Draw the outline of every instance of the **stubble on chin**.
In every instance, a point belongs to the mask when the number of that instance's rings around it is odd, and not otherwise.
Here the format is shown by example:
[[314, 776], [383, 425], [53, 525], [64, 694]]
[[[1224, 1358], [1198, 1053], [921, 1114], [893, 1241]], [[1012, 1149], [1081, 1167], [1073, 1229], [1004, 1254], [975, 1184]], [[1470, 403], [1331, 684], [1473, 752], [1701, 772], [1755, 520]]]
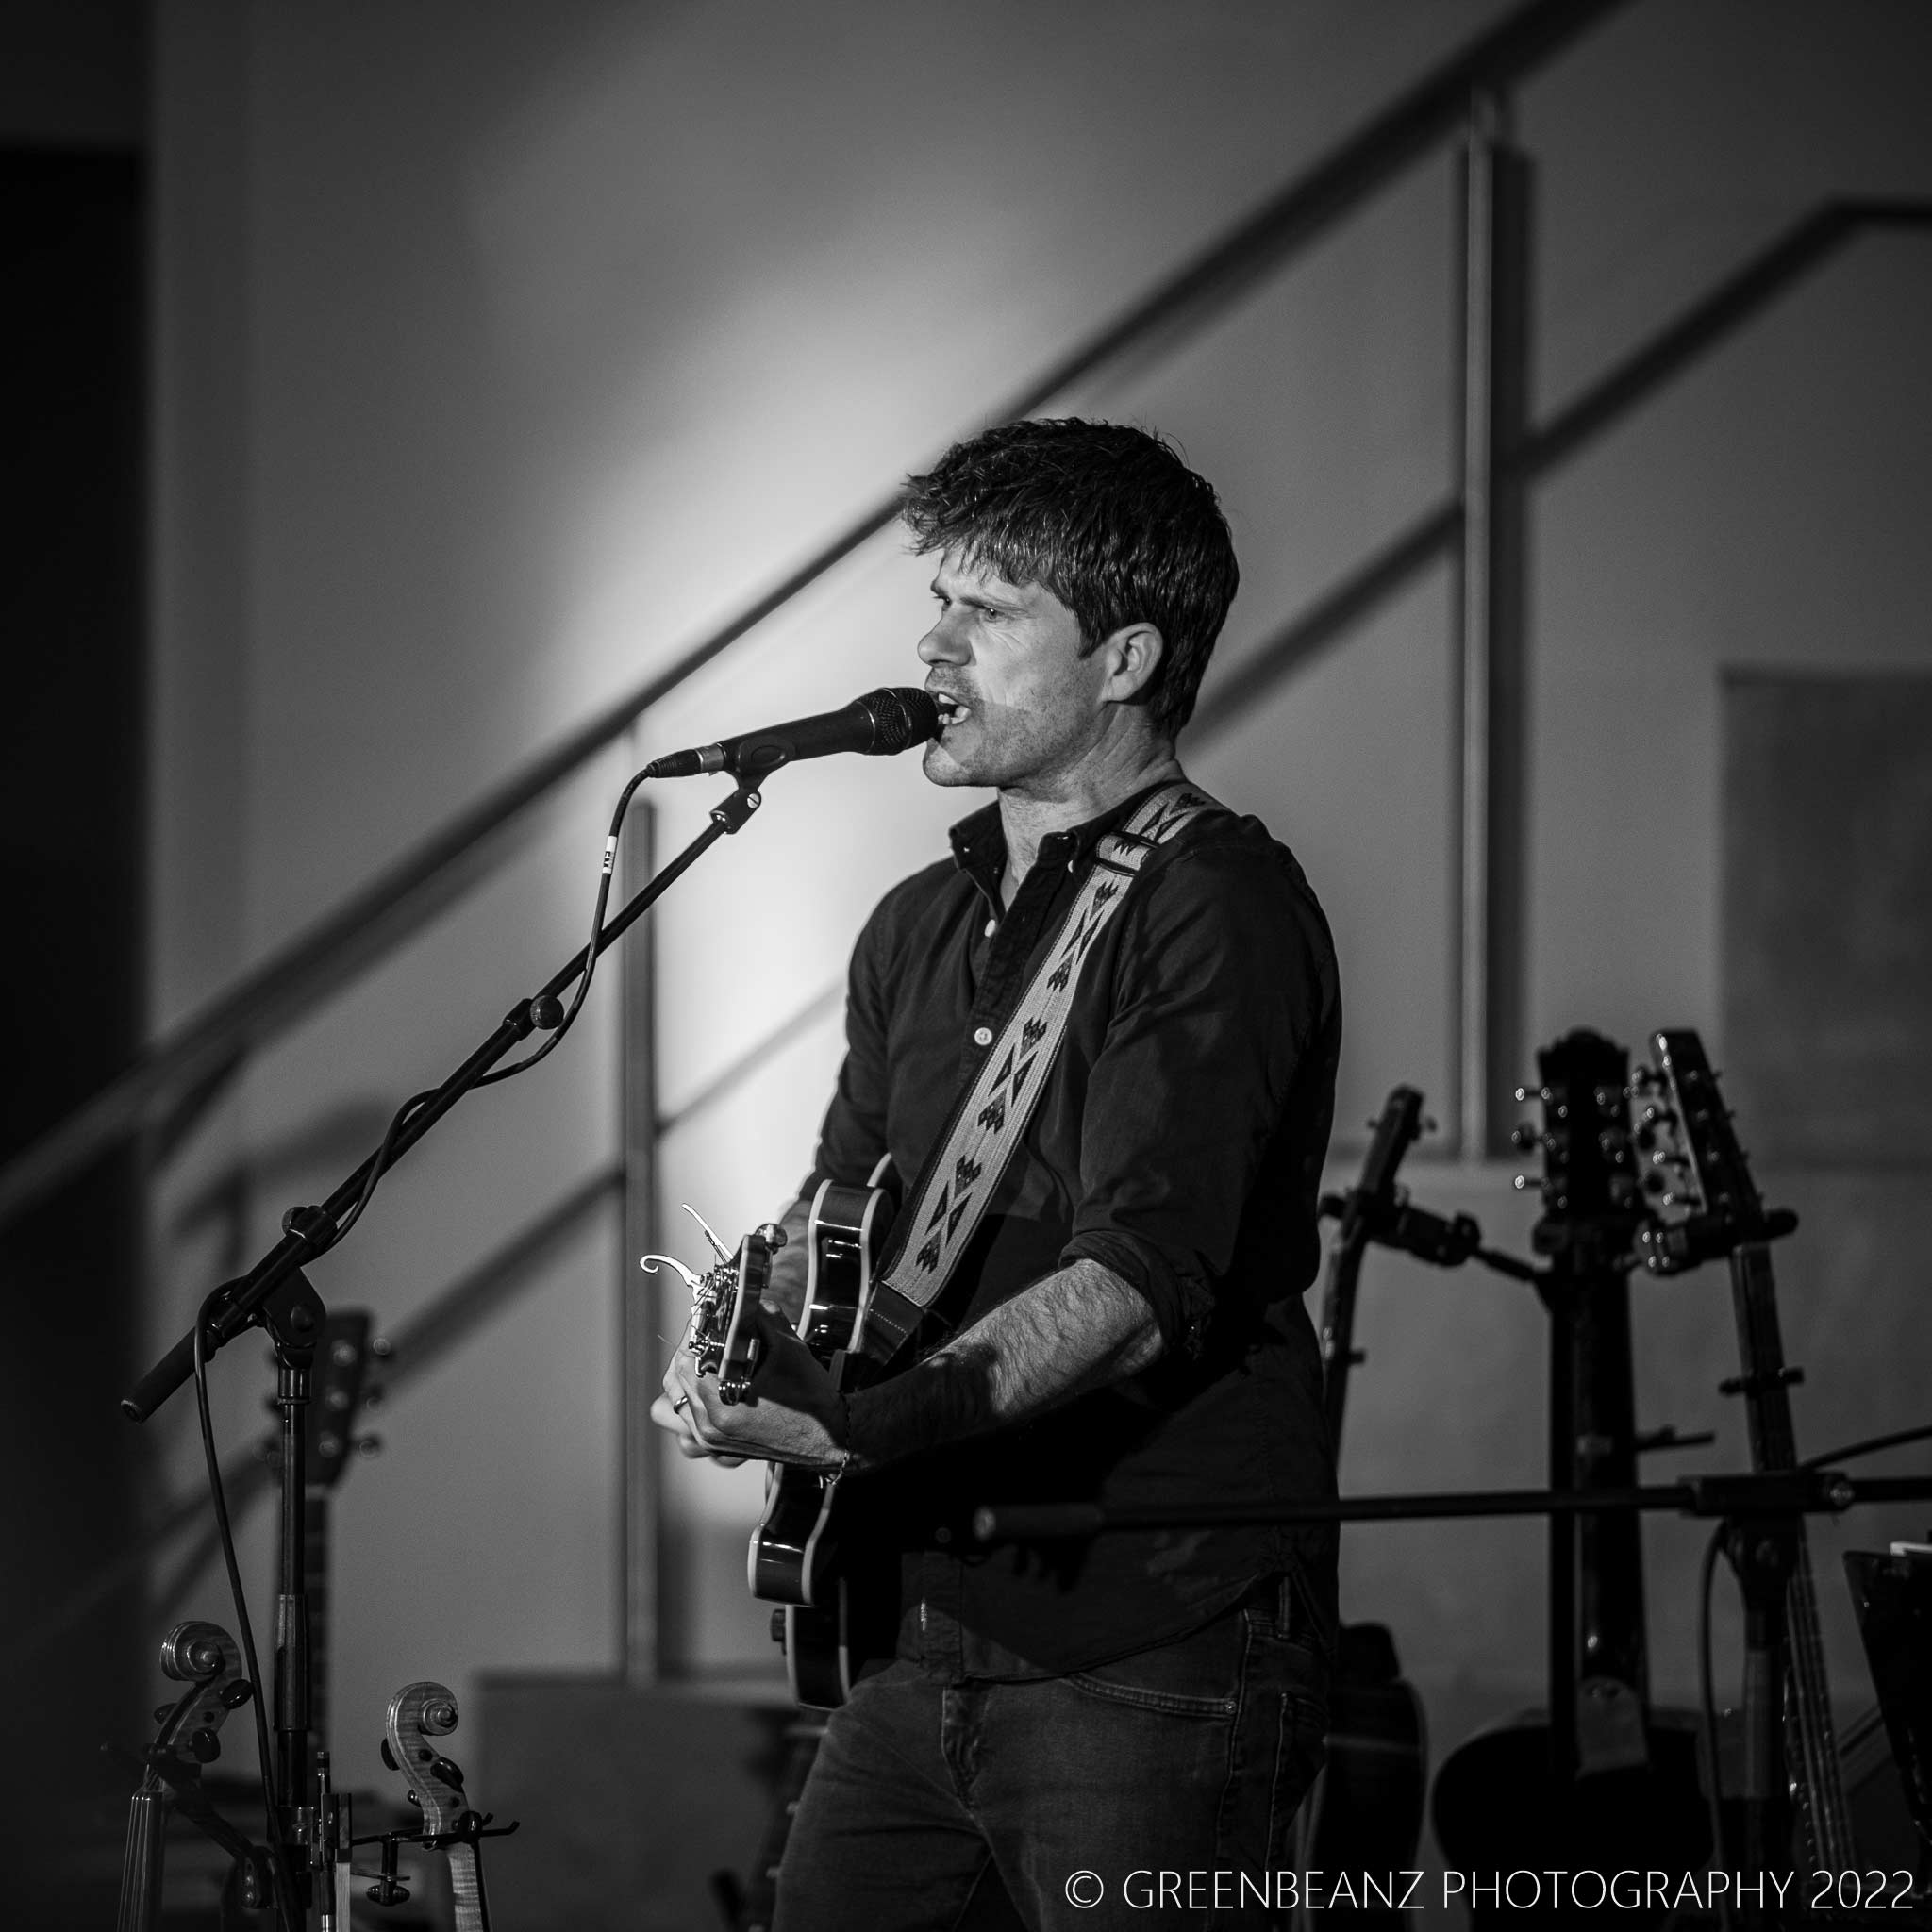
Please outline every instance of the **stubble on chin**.
[[926, 744], [923, 756], [922, 764], [924, 774], [928, 781], [942, 787], [959, 787], [978, 782], [970, 776], [939, 740]]

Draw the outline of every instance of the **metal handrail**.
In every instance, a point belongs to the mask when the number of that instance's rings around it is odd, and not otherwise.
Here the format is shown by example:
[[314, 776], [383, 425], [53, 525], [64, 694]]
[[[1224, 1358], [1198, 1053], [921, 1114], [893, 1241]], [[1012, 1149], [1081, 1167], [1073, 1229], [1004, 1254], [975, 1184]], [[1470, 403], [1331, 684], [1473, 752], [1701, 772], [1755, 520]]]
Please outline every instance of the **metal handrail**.
[[[157, 1099], [198, 1081], [284, 1028], [434, 917], [498, 862], [504, 839], [530, 809], [658, 702], [892, 521], [898, 508], [897, 493], [877, 503], [800, 566], [661, 674], [605, 708], [250, 973], [238, 984], [0, 1169], [0, 1225], [139, 1128]], [[1129, 308], [980, 420], [1007, 421], [1033, 414], [1072, 387], [1162, 334], [1219, 312], [1463, 124], [1473, 96], [1516, 84], [1630, 0], [1530, 0], [1403, 93], [1394, 103]]]
[[[1513, 479], [1531, 482], [1560, 464], [1860, 234], [1874, 229], [1932, 230], [1932, 201], [1834, 198], [1799, 220], [1526, 433], [1503, 466]], [[1262, 641], [1202, 694], [1189, 727], [1192, 750], [1244, 717], [1253, 704], [1286, 675], [1382, 606], [1454, 548], [1463, 529], [1461, 505], [1451, 497], [1422, 512], [1297, 615]], [[835, 1009], [844, 985], [837, 979], [822, 988], [712, 1078], [659, 1124], [679, 1124], [723, 1098], [760, 1065], [769, 1054]]]

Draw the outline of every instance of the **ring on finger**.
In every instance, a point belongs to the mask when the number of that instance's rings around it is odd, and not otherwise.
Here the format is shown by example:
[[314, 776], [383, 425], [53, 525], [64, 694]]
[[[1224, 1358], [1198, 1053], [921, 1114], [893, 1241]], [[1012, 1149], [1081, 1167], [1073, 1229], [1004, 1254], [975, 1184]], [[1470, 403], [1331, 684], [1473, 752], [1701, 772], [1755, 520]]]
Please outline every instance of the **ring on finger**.
[[688, 1407], [691, 1399], [688, 1394], [679, 1396], [673, 1406], [673, 1413], [680, 1413]]

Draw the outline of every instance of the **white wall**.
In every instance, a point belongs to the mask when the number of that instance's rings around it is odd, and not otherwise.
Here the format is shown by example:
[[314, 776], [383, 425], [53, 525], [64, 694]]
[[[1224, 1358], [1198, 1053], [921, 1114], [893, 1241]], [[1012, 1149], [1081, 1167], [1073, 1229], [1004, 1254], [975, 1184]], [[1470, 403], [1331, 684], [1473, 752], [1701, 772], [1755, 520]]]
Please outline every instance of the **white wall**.
[[[203, 5], [158, 9], [156, 1025], [178, 1019], [561, 732], [664, 664], [1044, 364], [1502, 10], [1481, 4], [928, 5]], [[1716, 1023], [1715, 670], [1728, 664], [1924, 661], [1926, 244], [1871, 241], [1548, 483], [1536, 505], [1527, 1039], [1587, 1021], [1633, 1042], [1651, 1024]], [[1932, 20], [1914, 8], [1648, 0], [1526, 90], [1519, 127], [1539, 166], [1538, 408], [1549, 409], [1827, 192], [1932, 192], [1921, 95]], [[394, 1405], [385, 1457], [352, 1472], [339, 1511], [339, 1749], [366, 1783], [383, 1701], [406, 1677], [618, 1661], [616, 1296], [635, 1274], [606, 1214], [527, 1296]], [[1068, 400], [1169, 429], [1224, 491], [1245, 564], [1228, 665], [1447, 489], [1452, 467], [1453, 178], [1445, 156], [1169, 360]], [[659, 708], [630, 748], [597, 760], [491, 887], [265, 1058], [164, 1190], [157, 1219], [236, 1158], [259, 1168], [240, 1256], [266, 1243], [281, 1208], [332, 1185], [407, 1091], [433, 1080], [580, 940], [608, 804], [634, 758], [914, 676], [924, 572], [879, 542]], [[838, 1042], [828, 1011], [759, 1075], [691, 1108], [740, 1054], [837, 981], [856, 922], [961, 808], [902, 763], [835, 761], [782, 774], [760, 819], [676, 891], [660, 924], [665, 1191], [728, 1227], [767, 1212], [804, 1165]], [[1345, 1124], [1400, 1078], [1446, 1092], [1450, 1035], [1450, 578], [1435, 573], [1199, 753], [1197, 775], [1294, 843], [1335, 918], [1348, 991]], [[562, 1053], [531, 1079], [479, 1098], [394, 1176], [317, 1286], [398, 1323], [616, 1150], [614, 1009], [607, 986]], [[1347, 1476], [1367, 1486], [1536, 1479], [1541, 1452], [1541, 1315], [1514, 1290], [1374, 1265]], [[1438, 1740], [1529, 1694], [1540, 1576], [1531, 1532], [1357, 1536], [1347, 1559], [1352, 1609], [1391, 1621], [1438, 1711]], [[766, 1655], [734, 1567], [756, 1481], [674, 1472], [675, 1663], [721, 1666]], [[1726, 1344], [1715, 1281], [1688, 1340], [1642, 1316], [1646, 1400], [1687, 1428], [1711, 1421]], [[1522, 1246], [1524, 1222], [1504, 1174], [1419, 1167], [1419, 1187]], [[165, 1241], [152, 1330], [170, 1340], [217, 1264], [208, 1237]], [[1917, 1419], [1909, 1376], [1874, 1386], [1862, 1357], [1810, 1394], [1878, 1426]], [[1684, 1559], [1660, 1537], [1658, 1675], [1684, 1690]], [[244, 1347], [221, 1362], [229, 1441], [250, 1429], [260, 1373]], [[659, 851], [697, 828], [708, 791], [665, 789]], [[171, 1416], [170, 1480], [192, 1480]]]

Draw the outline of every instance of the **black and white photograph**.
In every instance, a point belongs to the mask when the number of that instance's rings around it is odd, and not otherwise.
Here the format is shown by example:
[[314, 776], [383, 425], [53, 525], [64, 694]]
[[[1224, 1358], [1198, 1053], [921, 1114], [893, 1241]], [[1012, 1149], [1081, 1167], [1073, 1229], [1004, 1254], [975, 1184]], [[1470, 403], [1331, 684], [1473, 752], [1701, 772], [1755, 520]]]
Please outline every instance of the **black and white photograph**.
[[1883, 0], [11, 0], [0, 9], [0, 1307], [5, 1307], [0, 1925], [16, 1932], [1131, 1932], [1601, 1924], [1627, 1932], [1932, 1926], [1932, 5]]

